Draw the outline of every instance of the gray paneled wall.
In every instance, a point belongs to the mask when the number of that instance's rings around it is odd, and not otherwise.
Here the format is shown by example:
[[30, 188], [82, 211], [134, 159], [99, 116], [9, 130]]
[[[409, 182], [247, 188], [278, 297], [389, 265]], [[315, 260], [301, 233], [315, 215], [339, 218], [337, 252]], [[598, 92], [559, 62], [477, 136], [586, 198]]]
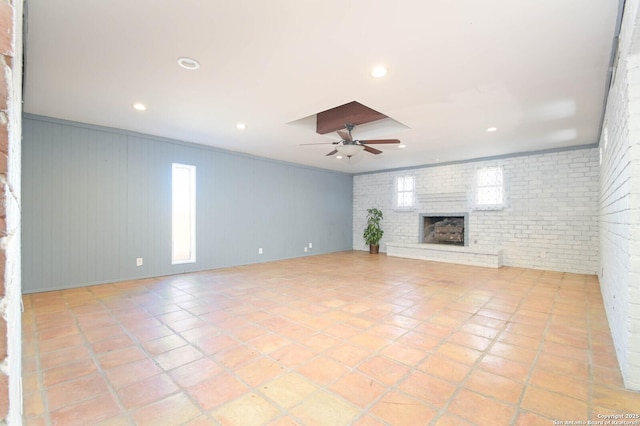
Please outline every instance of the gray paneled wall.
[[[22, 196], [23, 200], [23, 292], [36, 292], [131, 279], [226, 267], [352, 249], [352, 176], [242, 155], [192, 144], [36, 116], [26, 116], [23, 122]], [[193, 264], [171, 265], [171, 166], [173, 162], [196, 165], [197, 169], [197, 262]], [[138, 256], [144, 259], [144, 266], [135, 266]], [[306, 254], [303, 249], [311, 242], [314, 248]], [[263, 247], [263, 255], [258, 254], [258, 247]]]

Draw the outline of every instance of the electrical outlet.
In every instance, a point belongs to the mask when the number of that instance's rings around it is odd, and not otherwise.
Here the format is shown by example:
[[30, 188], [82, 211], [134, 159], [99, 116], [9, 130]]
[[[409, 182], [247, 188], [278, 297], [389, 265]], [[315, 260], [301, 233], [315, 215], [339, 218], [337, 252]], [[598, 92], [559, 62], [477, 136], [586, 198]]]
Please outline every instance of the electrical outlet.
[[308, 252], [308, 247], [305, 246], [304, 248], [304, 252]]
[[263, 248], [259, 248], [258, 250], [258, 254], [261, 254], [259, 255], [263, 254]]
[[310, 250], [311, 248], [312, 250], [312, 246], [313, 248], [311, 241], [308, 246]]
[[143, 266], [143, 258], [136, 258], [136, 266], [141, 267], [139, 266]]

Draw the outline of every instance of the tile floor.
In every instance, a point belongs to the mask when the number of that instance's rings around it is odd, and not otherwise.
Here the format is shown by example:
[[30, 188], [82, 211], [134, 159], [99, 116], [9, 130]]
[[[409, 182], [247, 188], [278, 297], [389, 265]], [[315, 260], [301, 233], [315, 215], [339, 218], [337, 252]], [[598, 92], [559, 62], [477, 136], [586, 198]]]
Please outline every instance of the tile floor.
[[497, 270], [371, 255], [363, 252], [344, 252], [228, 269], [29, 295], [25, 296], [23, 352], [24, 423], [28, 425], [349, 425], [510, 425], [552, 425], [554, 420], [598, 420], [598, 415], [640, 412], [640, 393], [625, 391], [617, 365], [596, 277], [513, 268]]

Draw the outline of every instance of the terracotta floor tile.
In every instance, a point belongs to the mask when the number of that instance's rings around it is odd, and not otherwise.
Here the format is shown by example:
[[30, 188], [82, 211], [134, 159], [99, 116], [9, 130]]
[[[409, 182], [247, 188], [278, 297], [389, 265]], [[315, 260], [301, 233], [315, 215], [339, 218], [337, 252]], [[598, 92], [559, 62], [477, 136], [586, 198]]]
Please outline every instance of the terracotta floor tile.
[[140, 409], [133, 414], [133, 418], [137, 425], [150, 425], [161, 424], [169, 426], [180, 425], [197, 417], [201, 414], [200, 410], [184, 394], [176, 394]]
[[126, 337], [126, 333], [117, 323], [112, 325], [91, 328], [83, 331], [83, 336], [88, 342], [93, 343], [103, 340], [111, 338], [122, 337]]
[[393, 391], [386, 395], [377, 403], [371, 408], [371, 412], [377, 416], [390, 424], [399, 425], [408, 425], [429, 424], [430, 420], [438, 413], [436, 411], [422, 403], [418, 400], [396, 391]]
[[389, 386], [391, 386], [398, 382], [409, 370], [407, 366], [380, 356], [376, 356], [360, 364], [358, 369], [373, 378]]
[[577, 380], [576, 378], [570, 376], [566, 376], [538, 368], [534, 370], [534, 371], [530, 379], [530, 383], [541, 388], [554, 392], [569, 396], [582, 401], [587, 402], [589, 398], [589, 391], [590, 389], [589, 382]]
[[61, 337], [40, 342], [38, 347], [40, 352], [43, 353], [51, 352], [78, 346], [83, 346], [83, 340], [80, 334], [73, 334], [73, 335]]
[[415, 366], [421, 362], [428, 354], [428, 353], [408, 345], [401, 343], [393, 343], [383, 349], [380, 353], [385, 356], [408, 366]]
[[355, 417], [359, 414], [359, 410], [339, 397], [325, 391], [317, 391], [306, 398], [298, 405], [288, 411], [289, 413], [300, 420], [302, 424], [317, 425], [350, 425]]
[[151, 355], [155, 355], [172, 350], [187, 344], [185, 340], [178, 335], [171, 335], [163, 337], [153, 340], [147, 341], [142, 344], [143, 348]]
[[328, 385], [338, 380], [341, 376], [345, 374], [348, 370], [343, 364], [329, 358], [322, 356], [320, 356], [313, 359], [307, 363], [297, 368], [296, 371], [312, 381], [322, 386]]
[[203, 357], [202, 353], [195, 348], [189, 345], [187, 345], [160, 354], [154, 357], [155, 362], [159, 364], [165, 371], [168, 371], [186, 364]]
[[40, 368], [45, 370], [73, 362], [91, 361], [91, 357], [87, 348], [83, 346], [75, 346], [70, 348], [62, 349], [53, 352], [41, 353], [40, 356]]
[[188, 394], [192, 396], [202, 409], [208, 411], [225, 403], [241, 395], [250, 389], [233, 376], [225, 372], [197, 384], [187, 389]]
[[330, 389], [341, 396], [346, 400], [363, 409], [377, 399], [387, 391], [386, 387], [379, 384], [369, 377], [357, 372], [349, 372], [332, 385]]
[[207, 335], [193, 340], [193, 344], [202, 351], [206, 354], [214, 354], [229, 348], [237, 345], [239, 343], [231, 337], [224, 335]]
[[392, 342], [392, 340], [374, 335], [366, 332], [360, 333], [350, 338], [349, 342], [356, 346], [360, 347], [367, 350], [374, 351], [378, 350], [386, 346]]
[[214, 411], [212, 415], [221, 425], [234, 425], [261, 426], [273, 419], [279, 414], [279, 410], [273, 406], [257, 394], [246, 394], [239, 398], [222, 406]]
[[284, 373], [285, 371], [284, 367], [278, 362], [266, 357], [259, 357], [254, 360], [252, 360], [235, 369], [236, 374], [251, 386], [255, 387]]
[[579, 360], [551, 355], [543, 352], [539, 356], [536, 365], [536, 367], [555, 373], [573, 377], [579, 380], [588, 381], [589, 377], [589, 364]]
[[398, 339], [396, 342], [410, 345], [418, 349], [426, 352], [430, 351], [442, 343], [443, 339], [426, 334], [417, 332], [409, 332]]
[[504, 332], [496, 339], [501, 342], [525, 348], [532, 350], [538, 350], [542, 343], [539, 339], [536, 339], [521, 335], [508, 332]]
[[251, 340], [246, 343], [256, 349], [259, 353], [264, 354], [268, 354], [284, 347], [291, 343], [288, 339], [284, 338], [273, 333], [269, 333], [258, 337]]
[[146, 358], [146, 355], [143, 350], [136, 346], [132, 346], [124, 349], [111, 352], [99, 356], [98, 361], [102, 368], [107, 369], [120, 365]]
[[553, 419], [546, 418], [536, 414], [529, 412], [521, 412], [517, 418], [515, 424], [517, 426], [547, 426], [553, 423]]
[[[246, 342], [251, 340], [257, 337], [262, 336], [270, 332], [269, 330], [258, 326], [253, 324], [249, 324], [238, 329], [234, 330], [233, 334], [236, 339], [240, 342]], [[283, 335], [282, 334], [283, 329], [279, 329], [279, 334]]]
[[418, 369], [453, 383], [460, 383], [472, 368], [470, 366], [453, 361], [441, 355], [436, 354], [428, 357], [423, 363], [418, 366]]
[[483, 351], [491, 344], [492, 340], [490, 339], [474, 335], [463, 331], [453, 333], [449, 338], [448, 341], [455, 344], [466, 347], [474, 349], [479, 351]]
[[409, 376], [400, 383], [398, 389], [404, 392], [436, 407], [443, 407], [457, 388], [450, 383], [434, 376], [423, 373], [419, 371], [412, 371]]
[[497, 342], [489, 349], [488, 353], [497, 356], [522, 363], [529, 364], [533, 363], [537, 355], [537, 351], [509, 344], [507, 343]]
[[616, 410], [620, 413], [638, 413], [640, 405], [640, 392], [629, 392], [621, 389], [617, 389], [602, 385], [594, 385], [592, 391], [592, 404], [599, 407], [607, 407]]
[[44, 405], [41, 393], [39, 391], [34, 393], [24, 394], [23, 399], [23, 414], [25, 418], [40, 417], [44, 412]]
[[485, 355], [477, 366], [481, 369], [511, 379], [515, 381], [524, 383], [529, 374], [531, 368], [531, 364], [524, 364], [504, 358], [491, 355]]
[[152, 361], [149, 359], [143, 359], [127, 364], [122, 365], [106, 370], [105, 373], [110, 382], [116, 388], [120, 388], [160, 373], [161, 369]]
[[457, 362], [468, 365], [472, 365], [482, 356], [482, 352], [478, 351], [474, 349], [447, 342], [443, 344], [434, 351], [434, 354], [438, 354], [442, 356]]
[[105, 394], [110, 391], [105, 380], [102, 375], [96, 373], [91, 375], [50, 387], [47, 390], [48, 408], [53, 411], [66, 406], [72, 405], [84, 400], [93, 398], [100, 394]]
[[283, 408], [288, 409], [296, 405], [309, 395], [319, 389], [318, 387], [307, 379], [300, 375], [292, 372], [279, 377], [259, 387], [260, 391], [270, 399]]
[[363, 415], [355, 421], [352, 425], [353, 426], [385, 426], [385, 423], [382, 422], [376, 419], [369, 415]]
[[127, 347], [131, 347], [135, 345], [135, 342], [128, 336], [124, 335], [118, 337], [110, 338], [96, 342], [91, 345], [92, 350], [97, 354], [102, 354], [110, 352], [121, 349]]
[[200, 358], [200, 359], [176, 368], [169, 372], [169, 376], [181, 387], [190, 387], [200, 382], [208, 379], [223, 372], [223, 368], [214, 361], [208, 358]]
[[371, 352], [361, 348], [352, 345], [346, 344], [342, 344], [326, 351], [325, 355], [337, 360], [350, 367], [354, 367], [365, 359], [371, 355]]
[[513, 407], [498, 402], [466, 389], [463, 389], [454, 397], [449, 406], [448, 411], [468, 420], [481, 425], [498, 424], [508, 424], [512, 423], [515, 412]]
[[329, 336], [325, 334], [316, 334], [303, 339], [299, 342], [308, 347], [312, 350], [317, 353], [323, 352], [339, 344], [339, 340], [333, 337]]
[[160, 374], [143, 380], [118, 390], [118, 395], [123, 405], [126, 409], [130, 409], [140, 407], [164, 398], [180, 390], [166, 374]]
[[120, 410], [111, 394], [102, 394], [94, 398], [72, 405], [66, 406], [60, 409], [51, 412], [51, 420], [53, 424], [66, 425], [85, 425], [94, 424], [120, 415]]
[[463, 426], [467, 425], [470, 426], [474, 426], [478, 423], [473, 423], [450, 413], [446, 413], [440, 417], [435, 421], [434, 426]]
[[529, 386], [526, 390], [523, 399], [521, 403], [521, 407], [527, 410], [540, 415], [555, 419], [576, 419], [581, 420], [588, 419], [588, 407], [586, 403], [558, 393], [548, 391], [544, 389], [533, 386]]
[[354, 251], [38, 294], [24, 295], [23, 358], [24, 425], [90, 424], [115, 426], [137, 424], [178, 424], [195, 426], [226, 423], [287, 425], [310, 424], [400, 425], [408, 424], [469, 425], [499, 424], [540, 425], [559, 419], [586, 419], [588, 415], [633, 412], [640, 404], [637, 393], [625, 391], [596, 277], [509, 267], [490, 269], [390, 257]]
[[98, 371], [95, 363], [91, 360], [86, 360], [84, 361], [72, 362], [46, 370], [43, 374], [44, 378], [43, 383], [47, 387], [70, 380], [89, 375]]
[[509, 404], [516, 405], [520, 400], [524, 387], [523, 383], [517, 382], [502, 376], [477, 369], [471, 373], [464, 385], [467, 388], [485, 396], [491, 397]]

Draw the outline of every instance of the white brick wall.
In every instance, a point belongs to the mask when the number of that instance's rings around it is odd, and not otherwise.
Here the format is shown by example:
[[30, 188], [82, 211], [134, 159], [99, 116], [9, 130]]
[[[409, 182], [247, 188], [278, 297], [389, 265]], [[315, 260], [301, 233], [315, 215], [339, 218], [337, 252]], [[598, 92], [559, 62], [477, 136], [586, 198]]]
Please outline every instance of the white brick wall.
[[598, 271], [603, 298], [619, 363], [626, 387], [640, 391], [640, 92], [640, 43], [633, 38], [638, 36], [638, 0], [627, 0], [620, 37], [620, 50], [614, 83], [609, 92], [601, 141], [602, 163], [600, 172], [599, 201], [600, 266]]
[[[596, 273], [598, 248], [597, 215], [598, 175], [598, 149], [592, 148], [576, 150], [520, 156], [482, 161], [362, 175], [354, 177], [354, 250], [367, 250], [362, 237], [367, 207], [378, 207], [384, 212], [382, 224], [385, 233], [381, 243], [381, 251], [386, 251], [385, 242], [419, 243], [419, 213], [469, 213], [469, 245], [490, 249], [503, 249], [503, 265], [592, 274]], [[477, 167], [503, 165], [506, 194], [506, 207], [500, 211], [475, 211], [471, 209], [474, 174]], [[394, 211], [392, 205], [394, 176], [413, 174], [417, 180], [418, 208], [411, 212]], [[431, 201], [430, 194], [458, 194], [442, 201]]]

